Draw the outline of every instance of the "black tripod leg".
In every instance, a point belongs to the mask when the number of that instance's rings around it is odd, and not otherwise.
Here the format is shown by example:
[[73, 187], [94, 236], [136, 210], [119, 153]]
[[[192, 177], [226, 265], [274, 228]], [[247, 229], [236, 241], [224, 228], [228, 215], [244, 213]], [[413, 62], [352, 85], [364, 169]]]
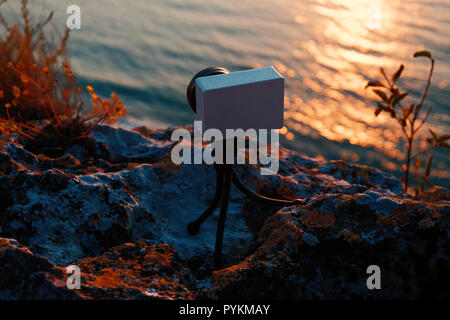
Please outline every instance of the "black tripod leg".
[[203, 212], [201, 216], [194, 221], [189, 223], [187, 229], [190, 234], [194, 234], [198, 233], [201, 225], [208, 217], [212, 215], [212, 214], [218, 206], [220, 201], [223, 190], [223, 177], [224, 175], [222, 167], [216, 167], [216, 189], [214, 197], [210, 206]]
[[224, 184], [219, 218], [217, 227], [215, 248], [214, 257], [214, 269], [217, 270], [221, 268], [223, 264], [222, 250], [223, 244], [223, 239], [225, 224], [226, 216], [228, 208], [229, 199], [233, 175], [232, 165], [226, 165], [224, 171], [224, 177], [223, 184]]

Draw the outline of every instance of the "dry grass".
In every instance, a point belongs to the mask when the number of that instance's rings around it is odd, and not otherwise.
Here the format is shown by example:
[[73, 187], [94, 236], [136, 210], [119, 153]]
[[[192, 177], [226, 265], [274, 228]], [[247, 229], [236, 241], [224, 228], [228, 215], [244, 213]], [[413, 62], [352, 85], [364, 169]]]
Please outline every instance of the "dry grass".
[[[52, 13], [43, 21], [33, 23], [26, 0], [22, 0], [20, 17], [11, 26], [0, 11], [0, 135], [9, 135], [14, 132], [18, 133], [30, 144], [35, 147], [67, 148], [78, 140], [88, 136], [92, 129], [101, 122], [114, 122], [120, 117], [126, 116], [126, 109], [118, 97], [113, 93], [110, 99], [103, 99], [96, 95], [93, 88], [88, 85], [87, 89], [91, 96], [91, 108], [87, 113], [83, 109], [83, 102], [80, 96], [83, 90], [78, 85], [67, 58], [66, 51], [69, 34], [69, 29], [63, 34], [57, 34], [60, 43], [55, 44], [49, 39], [46, 27], [51, 23]], [[5, 3], [9, 0], [0, 0], [0, 10], [4, 8]]]

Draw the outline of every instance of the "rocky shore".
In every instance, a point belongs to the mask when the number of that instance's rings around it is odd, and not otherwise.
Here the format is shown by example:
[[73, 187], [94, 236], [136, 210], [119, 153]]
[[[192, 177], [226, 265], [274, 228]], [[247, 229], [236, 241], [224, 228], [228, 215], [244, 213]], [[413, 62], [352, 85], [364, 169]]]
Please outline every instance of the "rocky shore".
[[[395, 177], [376, 169], [343, 161], [319, 161], [281, 147], [279, 174], [272, 176], [261, 176], [258, 167], [250, 165], [239, 166], [237, 172], [245, 183], [262, 194], [274, 197], [292, 199], [303, 198], [303, 204], [281, 209], [256, 203], [248, 199], [233, 186], [225, 230], [224, 249], [226, 268], [212, 272], [212, 255], [214, 248], [217, 213], [203, 225], [200, 233], [194, 236], [187, 233], [185, 224], [194, 219], [208, 206], [215, 189], [215, 172], [211, 165], [174, 165], [170, 159], [170, 151], [174, 144], [170, 139], [171, 130], [127, 129], [99, 125], [93, 137], [73, 146], [60, 156], [56, 157], [31, 152], [16, 139], [2, 146], [0, 152], [0, 299], [325, 299], [449, 298], [450, 294], [450, 218], [450, 192], [437, 186], [418, 201], [406, 196], [399, 181]], [[377, 265], [381, 268], [382, 290], [369, 290], [366, 285], [368, 265]], [[68, 265], [78, 265], [81, 270], [81, 290], [67, 289]]]

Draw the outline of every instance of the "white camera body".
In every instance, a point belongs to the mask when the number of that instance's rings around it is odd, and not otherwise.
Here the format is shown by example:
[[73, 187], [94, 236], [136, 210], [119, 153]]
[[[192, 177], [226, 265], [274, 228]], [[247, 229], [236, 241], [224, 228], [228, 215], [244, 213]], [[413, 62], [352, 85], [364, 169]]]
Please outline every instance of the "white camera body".
[[279, 129], [283, 127], [284, 104], [284, 78], [272, 67], [261, 68], [197, 78], [196, 82], [196, 94], [197, 120], [201, 120], [203, 132], [209, 129], [219, 129], [224, 135], [227, 129], [256, 129]]

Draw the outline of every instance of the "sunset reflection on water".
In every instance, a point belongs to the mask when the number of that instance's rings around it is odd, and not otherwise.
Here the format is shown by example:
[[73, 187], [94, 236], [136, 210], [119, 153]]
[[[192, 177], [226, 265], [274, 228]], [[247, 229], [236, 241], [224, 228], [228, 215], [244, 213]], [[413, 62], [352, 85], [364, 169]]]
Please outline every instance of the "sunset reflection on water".
[[[450, 2], [446, 0], [210, 0], [136, 0], [126, 6], [122, 0], [78, 0], [82, 12], [82, 30], [72, 33], [70, 42], [72, 65], [82, 85], [92, 84], [100, 94], [118, 93], [128, 108], [130, 125], [143, 124], [153, 128], [193, 123], [194, 116], [187, 104], [185, 94], [186, 86], [193, 74], [208, 66], [223, 66], [232, 71], [274, 65], [286, 79], [285, 127], [281, 131], [283, 145], [313, 157], [322, 157], [327, 160], [344, 159], [388, 170], [400, 177], [400, 166], [404, 161], [402, 135], [397, 123], [385, 114], [374, 117], [377, 96], [364, 88], [368, 80], [380, 79], [379, 68], [383, 67], [390, 76], [403, 63], [405, 67], [399, 86], [410, 93], [404, 104], [416, 102], [424, 86], [429, 66], [426, 59], [412, 59], [413, 52], [425, 49], [431, 51], [436, 61], [436, 67], [426, 105], [433, 105], [433, 112], [428, 122], [438, 134], [448, 133], [450, 126], [448, 99], [450, 95]], [[54, 9], [57, 24], [64, 27], [67, 7], [72, 0], [32, 0], [32, 12], [47, 12]], [[434, 152], [433, 169], [434, 183], [450, 187], [448, 150]]]
[[[387, 114], [374, 115], [376, 95], [369, 90], [363, 90], [368, 79], [380, 79], [379, 68], [383, 67], [389, 74], [393, 74], [400, 64], [406, 62], [405, 76], [409, 78], [411, 89], [421, 90], [428, 65], [426, 60], [417, 60], [413, 65], [411, 57], [413, 52], [424, 49], [422, 45], [411, 43], [413, 28], [404, 28], [404, 19], [412, 19], [411, 14], [418, 13], [413, 3], [406, 13], [401, 11], [400, 1], [366, 0], [352, 1], [326, 0], [318, 0], [311, 6], [311, 2], [296, 1], [292, 13], [295, 22], [311, 30], [312, 38], [297, 42], [292, 54], [292, 60], [285, 62], [278, 61], [276, 67], [289, 81], [293, 81], [294, 93], [285, 98], [286, 118], [285, 127], [280, 131], [288, 141], [294, 139], [296, 133], [306, 136], [321, 136], [336, 142], [348, 141], [350, 144], [373, 148], [387, 155], [387, 159], [382, 160], [382, 165], [391, 170], [399, 169], [398, 163], [406, 158], [401, 146], [402, 132], [397, 122]], [[342, 150], [342, 156], [354, 161], [360, 160], [358, 154]], [[448, 170], [441, 170], [434, 173], [442, 178], [449, 178]], [[426, 28], [426, 22], [418, 17], [416, 22]], [[446, 81], [441, 79], [439, 87], [446, 88]], [[311, 61], [300, 67], [296, 66], [312, 57]], [[445, 169], [445, 163], [441, 163], [440, 167]], [[445, 130], [445, 126], [441, 126], [440, 130]]]

